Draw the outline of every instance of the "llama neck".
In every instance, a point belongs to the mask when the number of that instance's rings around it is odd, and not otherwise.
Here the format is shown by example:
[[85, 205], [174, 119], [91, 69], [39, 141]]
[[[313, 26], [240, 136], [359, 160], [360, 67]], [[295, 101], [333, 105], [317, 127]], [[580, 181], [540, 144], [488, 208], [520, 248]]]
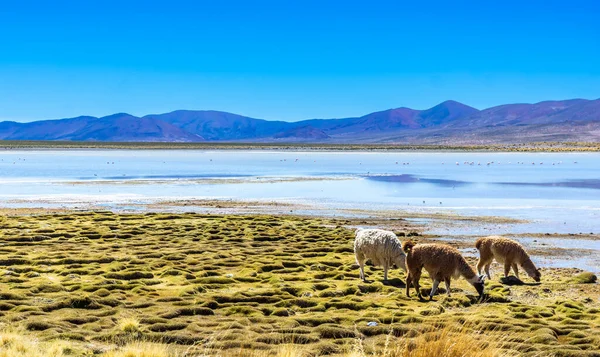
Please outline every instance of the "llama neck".
[[522, 258], [521, 265], [528, 275], [532, 277], [536, 275], [536, 270], [537, 270], [535, 266], [531, 260], [528, 255], [525, 254]]
[[458, 270], [463, 277], [472, 284], [479, 281], [479, 278], [471, 266], [463, 259], [459, 259], [458, 266]]

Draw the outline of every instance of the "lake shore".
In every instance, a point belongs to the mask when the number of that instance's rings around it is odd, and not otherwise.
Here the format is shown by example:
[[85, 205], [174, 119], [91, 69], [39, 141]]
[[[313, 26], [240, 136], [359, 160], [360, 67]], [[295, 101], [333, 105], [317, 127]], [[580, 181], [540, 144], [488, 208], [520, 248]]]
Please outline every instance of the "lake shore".
[[9, 216], [81, 212], [110, 211], [119, 214], [162, 213], [185, 214], [209, 214], [243, 216], [248, 215], [263, 215], [307, 219], [334, 219], [343, 220], [347, 228], [382, 228], [394, 231], [410, 231], [432, 241], [441, 241], [456, 246], [469, 256], [477, 255], [472, 243], [479, 237], [499, 234], [518, 240], [528, 249], [535, 252], [534, 262], [558, 268], [567, 268], [578, 267], [600, 274], [600, 235], [591, 233], [558, 233], [547, 230], [542, 223], [501, 216], [463, 215], [452, 212], [431, 209], [425, 210], [414, 210], [362, 209], [324, 206], [316, 204], [298, 203], [293, 201], [221, 199], [216, 198], [196, 199], [179, 199], [157, 200], [149, 202], [129, 201], [108, 203], [107, 201], [79, 200], [75, 199], [67, 202], [51, 200], [15, 200], [10, 202], [12, 207], [4, 207], [0, 213]]
[[22, 150], [90, 149], [141, 150], [262, 150], [295, 151], [380, 151], [388, 152], [392, 151], [464, 152], [600, 152], [600, 143], [594, 142], [545, 142], [512, 144], [468, 145], [435, 145], [413, 144], [366, 144], [290, 143], [282, 142], [278, 143], [214, 142], [186, 143], [152, 142], [83, 142], [61, 141], [0, 141], [0, 150], [11, 150], [15, 149]]

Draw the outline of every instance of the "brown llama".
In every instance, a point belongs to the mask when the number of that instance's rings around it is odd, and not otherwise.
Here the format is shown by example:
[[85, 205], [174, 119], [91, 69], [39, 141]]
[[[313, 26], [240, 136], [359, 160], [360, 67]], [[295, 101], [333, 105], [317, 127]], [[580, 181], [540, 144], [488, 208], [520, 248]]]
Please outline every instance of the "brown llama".
[[480, 298], [483, 298], [484, 286], [484, 277], [476, 274], [474, 270], [466, 261], [457, 249], [447, 245], [439, 244], [416, 244], [412, 241], [408, 241], [403, 244], [403, 249], [406, 254], [406, 264], [408, 273], [406, 284], [406, 294], [410, 297], [410, 287], [412, 283], [417, 292], [419, 299], [423, 299], [420, 292], [419, 281], [423, 267], [427, 271], [430, 277], [433, 281], [433, 285], [430, 294], [430, 300], [432, 300], [438, 288], [439, 283], [443, 280], [445, 282], [447, 293], [450, 297], [450, 285], [452, 277], [457, 278], [461, 276], [465, 278], [470, 284], [474, 286], [478, 293]]
[[532, 261], [522, 245], [515, 241], [504, 237], [496, 236], [490, 236], [477, 239], [475, 246], [480, 251], [480, 258], [476, 268], [480, 274], [483, 267], [488, 278], [491, 278], [489, 270], [490, 266], [494, 259], [504, 265], [504, 276], [508, 277], [511, 267], [518, 279], [519, 277], [518, 265], [519, 265], [525, 270], [527, 274], [537, 282], [540, 282], [541, 274]]

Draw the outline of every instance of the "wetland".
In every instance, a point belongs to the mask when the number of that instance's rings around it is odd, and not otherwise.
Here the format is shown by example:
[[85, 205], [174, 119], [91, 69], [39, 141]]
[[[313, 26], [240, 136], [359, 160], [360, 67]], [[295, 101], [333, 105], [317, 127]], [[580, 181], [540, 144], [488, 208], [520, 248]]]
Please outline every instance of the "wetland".
[[[90, 150], [0, 150], [0, 356], [233, 356], [407, 356], [434, 341], [453, 341], [481, 352], [478, 356], [600, 356], [600, 285], [596, 282], [600, 264], [600, 191], [597, 183], [599, 158], [597, 153], [363, 151], [285, 150], [164, 150], [151, 146], [142, 151], [115, 147]], [[404, 290], [405, 273], [397, 269], [390, 271], [391, 284], [382, 284], [383, 270], [369, 265], [366, 270], [369, 282], [360, 282], [353, 252], [354, 230], [358, 227], [375, 227], [393, 230], [401, 240], [447, 243], [458, 248], [473, 267], [478, 261], [474, 241], [484, 235], [501, 234], [521, 242], [543, 274], [540, 285], [525, 276], [522, 282], [501, 279], [501, 267], [494, 262], [484, 301], [478, 303], [475, 290], [463, 279], [454, 280], [451, 298], [442, 293], [429, 303], [406, 297]], [[424, 294], [432, 286], [426, 274], [421, 280]]]
[[[102, 353], [132, 341], [168, 344], [175, 353], [198, 357], [208, 350], [226, 354], [242, 350], [274, 352], [284, 343], [299, 345], [309, 355], [346, 354], [359, 339], [367, 353], [377, 353], [390, 337], [409, 340], [443, 327], [460, 329], [464, 333], [484, 334], [487, 341], [500, 340], [502, 350], [521, 355], [596, 356], [600, 341], [600, 286], [580, 269], [542, 268], [542, 284], [509, 285], [500, 283], [499, 266], [492, 267], [494, 278], [486, 284], [486, 300], [478, 304], [476, 293], [468, 283], [461, 279], [454, 282], [452, 296], [438, 295], [433, 302], [422, 302], [404, 295], [404, 272], [392, 270], [390, 285], [382, 285], [382, 269], [367, 267], [368, 283], [360, 282], [352, 251], [353, 226], [378, 224], [363, 220], [261, 215], [217, 215], [194, 213], [142, 213], [83, 212], [3, 216], [0, 221], [2, 265], [0, 314], [2, 323], [21, 327], [27, 333], [43, 340], [70, 340], [72, 353]], [[408, 221], [396, 222], [395, 231], [401, 239], [411, 238], [424, 242], [436, 239], [419, 233]], [[431, 284], [425, 277], [422, 282], [425, 293]], [[466, 243], [449, 242], [461, 246]]]

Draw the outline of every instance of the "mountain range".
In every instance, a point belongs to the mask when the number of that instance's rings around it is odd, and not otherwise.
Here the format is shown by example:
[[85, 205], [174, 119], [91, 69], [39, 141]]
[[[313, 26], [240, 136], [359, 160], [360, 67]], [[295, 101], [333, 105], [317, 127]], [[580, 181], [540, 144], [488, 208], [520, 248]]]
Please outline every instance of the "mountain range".
[[179, 110], [163, 114], [154, 114], [138, 117], [124, 113], [120, 113], [100, 118], [87, 116], [66, 119], [46, 120], [23, 123], [8, 121], [0, 122], [0, 140], [108, 141], [113, 142], [191, 142], [214, 141], [245, 142], [367, 143], [432, 144], [467, 144], [522, 143], [541, 141], [600, 141], [600, 100], [573, 99], [558, 101], [546, 101], [534, 104], [508, 104], [480, 110], [455, 101], [446, 101], [426, 110], [417, 110], [403, 107], [376, 112], [358, 117], [335, 119], [314, 119], [292, 122], [263, 120], [220, 111], [203, 111]]

